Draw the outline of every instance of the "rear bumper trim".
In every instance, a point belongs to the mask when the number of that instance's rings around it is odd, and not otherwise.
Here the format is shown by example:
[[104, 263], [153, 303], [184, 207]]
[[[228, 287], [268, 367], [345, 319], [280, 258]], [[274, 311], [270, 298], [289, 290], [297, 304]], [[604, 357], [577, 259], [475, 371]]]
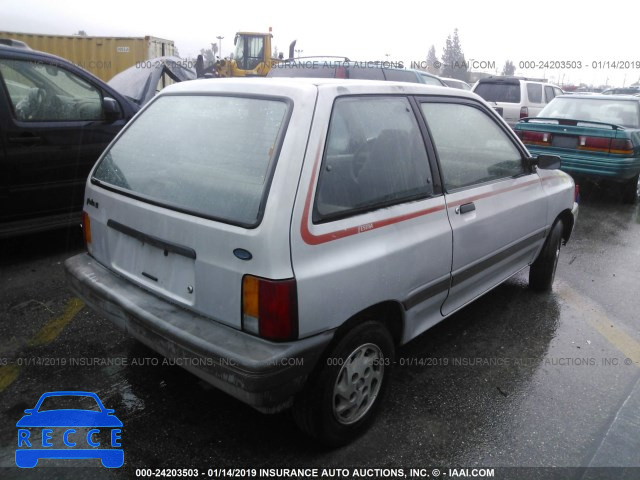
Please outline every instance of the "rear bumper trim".
[[290, 405], [295, 394], [302, 389], [308, 376], [314, 368], [335, 333], [331, 331], [293, 342], [275, 343], [258, 338], [182, 308], [132, 284], [103, 266], [86, 253], [72, 257], [65, 262], [65, 271], [72, 288], [88, 305], [135, 338], [221, 390], [263, 412], [277, 412]]

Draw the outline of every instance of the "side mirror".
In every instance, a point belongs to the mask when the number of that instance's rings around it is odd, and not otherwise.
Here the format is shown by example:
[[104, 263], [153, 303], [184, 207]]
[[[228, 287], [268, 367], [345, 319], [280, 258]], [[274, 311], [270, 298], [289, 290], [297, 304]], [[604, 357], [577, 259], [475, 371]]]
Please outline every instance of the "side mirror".
[[34, 413], [34, 409], [26, 409], [25, 408], [24, 413], [28, 414], [32, 414]]
[[535, 157], [529, 158], [528, 161], [531, 166], [537, 166], [538, 168], [547, 170], [560, 169], [561, 165], [561, 158], [556, 155], [552, 155], [542, 154]]
[[110, 97], [104, 97], [102, 104], [105, 117], [106, 121], [114, 121], [121, 118], [121, 112], [120, 107], [117, 101]]

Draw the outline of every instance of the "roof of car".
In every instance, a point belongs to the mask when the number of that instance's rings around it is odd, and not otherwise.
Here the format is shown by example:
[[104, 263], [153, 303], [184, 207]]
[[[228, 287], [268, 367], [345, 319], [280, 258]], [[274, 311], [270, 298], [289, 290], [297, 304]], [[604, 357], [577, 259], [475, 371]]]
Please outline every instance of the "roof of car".
[[0, 52], [4, 52], [13, 54], [17, 54], [27, 56], [42, 56], [54, 59], [63, 61], [67, 63], [72, 63], [67, 60], [58, 56], [53, 55], [48, 53], [32, 49], [27, 47], [27, 48], [20, 46], [12, 46], [0, 43]]
[[540, 83], [551, 86], [558, 86], [543, 79], [539, 78], [533, 78], [518, 76], [506, 76], [494, 75], [486, 77], [480, 78], [477, 83], [479, 84], [484, 83], [497, 83], [518, 84], [522, 81], [536, 83]]
[[412, 95], [429, 94], [437, 94], [453, 96], [460, 96], [477, 99], [478, 95], [462, 90], [456, 90], [443, 86], [430, 85], [418, 83], [376, 80], [292, 77], [258, 77], [254, 78], [233, 78], [203, 79], [171, 85], [162, 90], [160, 94], [183, 93], [211, 93], [219, 91], [235, 92], [251, 94], [264, 93], [266, 88], [285, 94], [287, 90], [294, 91], [311, 91], [323, 86], [332, 87], [342, 87], [346, 93], [363, 93], [367, 90], [375, 89], [376, 92], [385, 93], [400, 93]]
[[614, 101], [625, 100], [630, 101], [634, 101], [638, 102], [640, 100], [637, 96], [629, 94], [621, 94], [613, 95], [601, 94], [578, 93], [569, 94], [559, 95], [554, 98], [561, 98], [584, 99], [595, 100]]

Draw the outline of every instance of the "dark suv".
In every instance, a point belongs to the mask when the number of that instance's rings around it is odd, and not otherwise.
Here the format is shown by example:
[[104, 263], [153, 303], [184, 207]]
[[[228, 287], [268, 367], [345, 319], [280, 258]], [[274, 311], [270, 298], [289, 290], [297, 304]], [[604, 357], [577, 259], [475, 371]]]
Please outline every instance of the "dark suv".
[[79, 223], [85, 182], [91, 168], [107, 145], [139, 108], [93, 75], [61, 58], [20, 46], [0, 45], [0, 238], [41, 231]]
[[338, 59], [329, 57], [303, 57], [274, 64], [267, 76], [272, 77], [295, 77], [328, 78], [359, 79], [397, 81], [415, 83], [422, 83], [446, 87], [447, 85], [436, 76], [423, 71], [401, 68], [393, 62], [359, 61], [352, 61], [345, 58]]

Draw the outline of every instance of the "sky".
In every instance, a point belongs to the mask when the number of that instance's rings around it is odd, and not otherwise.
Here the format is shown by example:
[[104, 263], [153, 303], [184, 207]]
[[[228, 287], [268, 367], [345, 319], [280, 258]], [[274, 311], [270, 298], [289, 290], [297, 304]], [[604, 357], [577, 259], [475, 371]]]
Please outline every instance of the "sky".
[[[514, 61], [517, 75], [546, 78], [556, 83], [627, 85], [640, 81], [640, 53], [637, 22], [640, 17], [640, 2], [616, 2], [616, 8], [567, 1], [466, 1], [425, 2], [400, 0], [377, 2], [323, 0], [318, 3], [245, 0], [241, 2], [208, 2], [185, 0], [177, 2], [114, 0], [103, 2], [72, 0], [57, 2], [42, 0], [0, 0], [0, 31], [9, 31], [69, 35], [83, 29], [90, 36], [153, 36], [174, 40], [182, 57], [192, 57], [222, 36], [222, 53], [226, 56], [232, 52], [235, 31], [267, 32], [272, 26], [274, 46], [287, 53], [289, 44], [294, 38], [301, 56], [324, 55], [346, 56], [353, 60], [390, 60], [408, 65], [425, 60], [430, 46], [434, 45], [440, 58], [447, 37], [457, 28], [465, 57], [476, 70], [500, 74], [506, 60]], [[562, 68], [561, 61], [572, 63], [573, 69]]]

